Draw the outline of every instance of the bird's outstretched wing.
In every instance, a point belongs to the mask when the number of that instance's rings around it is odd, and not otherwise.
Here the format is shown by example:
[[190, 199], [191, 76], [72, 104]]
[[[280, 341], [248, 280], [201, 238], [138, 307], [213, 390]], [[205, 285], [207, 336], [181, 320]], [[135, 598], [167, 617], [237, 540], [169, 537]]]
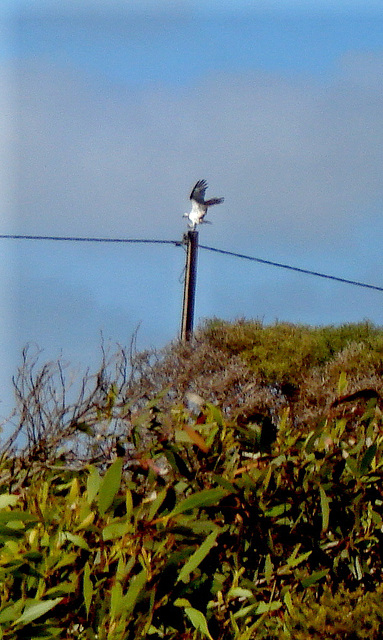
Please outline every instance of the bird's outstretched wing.
[[209, 200], [205, 201], [205, 205], [210, 206], [222, 203], [224, 201], [224, 197], [220, 197], [218, 198], [213, 198]]
[[204, 204], [204, 198], [208, 185], [206, 181], [207, 180], [199, 180], [194, 187], [192, 191], [190, 196], [190, 200], [194, 200], [200, 204]]

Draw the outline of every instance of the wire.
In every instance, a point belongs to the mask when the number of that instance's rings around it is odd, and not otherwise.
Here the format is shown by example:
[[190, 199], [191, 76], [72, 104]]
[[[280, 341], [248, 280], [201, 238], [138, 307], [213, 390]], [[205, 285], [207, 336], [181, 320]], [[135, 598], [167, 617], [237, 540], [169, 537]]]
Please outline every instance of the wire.
[[[373, 285], [318, 272], [289, 265], [234, 252], [204, 245], [198, 245], [199, 248], [209, 251], [238, 258], [244, 259], [267, 265], [276, 267], [335, 281], [351, 285], [370, 289], [383, 292], [383, 287]], [[36, 236], [30, 235], [0, 234], [0, 239], [33, 240], [63, 241], [80, 242], [119, 243], [169, 244], [183, 247], [186, 241], [184, 236], [182, 241], [171, 240], [151, 239], [110, 238], [88, 237], [52, 236]]]
[[110, 243], [128, 243], [167, 244], [171, 244], [178, 246], [183, 243], [180, 241], [153, 239], [141, 239], [119, 238], [110, 238], [88, 237], [79, 237], [47, 236], [19, 235], [6, 235], [0, 235], [0, 239], [46, 240], [53, 241], [89, 242]]
[[233, 252], [203, 245], [199, 245], [199, 248], [218, 253], [235, 257], [249, 260], [268, 265], [290, 270], [322, 278], [329, 279], [348, 284], [380, 291], [383, 291], [383, 287], [360, 282], [318, 272], [289, 265], [271, 261], [243, 254]]

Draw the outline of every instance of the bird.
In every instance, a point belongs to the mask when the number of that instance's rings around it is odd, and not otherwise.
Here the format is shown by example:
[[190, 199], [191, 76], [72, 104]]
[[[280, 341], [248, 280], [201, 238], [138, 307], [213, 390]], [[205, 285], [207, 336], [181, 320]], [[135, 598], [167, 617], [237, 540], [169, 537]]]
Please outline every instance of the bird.
[[192, 203], [192, 208], [190, 213], [185, 213], [183, 217], [187, 217], [190, 221], [189, 226], [192, 230], [195, 230], [197, 225], [203, 223], [212, 224], [204, 219], [207, 213], [208, 207], [214, 205], [222, 203], [225, 199], [223, 197], [210, 199], [205, 201], [204, 199], [205, 193], [208, 187], [206, 180], [199, 180], [195, 185], [190, 195], [190, 199]]

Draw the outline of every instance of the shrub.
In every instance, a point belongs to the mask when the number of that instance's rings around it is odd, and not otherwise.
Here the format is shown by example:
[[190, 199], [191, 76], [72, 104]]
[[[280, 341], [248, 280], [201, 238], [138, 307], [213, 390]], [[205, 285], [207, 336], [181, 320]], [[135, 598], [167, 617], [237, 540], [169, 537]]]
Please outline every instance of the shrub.
[[201, 329], [192, 345], [172, 345], [162, 354], [139, 354], [133, 358], [122, 351], [109, 367], [105, 358], [97, 375], [87, 377], [72, 405], [68, 405], [62, 366], [24, 367], [16, 380], [20, 409], [17, 432], [28, 436], [23, 451], [4, 446], [0, 467], [0, 639], [51, 638], [89, 640], [125, 640], [139, 638], [213, 638], [217, 640], [355, 638], [381, 638], [382, 614], [378, 605], [382, 589], [383, 507], [382, 471], [381, 331], [366, 324], [340, 328], [264, 327], [259, 323], [238, 323], [234, 327], [215, 321]]
[[[173, 408], [170, 425], [167, 413], [155, 411], [156, 422], [150, 426], [144, 416], [138, 417], [135, 427], [137, 446], [134, 458], [120, 456], [101, 474], [93, 464], [80, 471], [42, 468], [27, 485], [0, 496], [2, 598], [0, 608], [0, 626], [3, 638], [38, 638], [47, 637], [115, 640], [144, 637], [163, 638], [212, 637], [216, 640], [279, 637], [317, 638], [324, 631], [336, 639], [341, 630], [340, 609], [348, 591], [364, 595], [350, 620], [344, 622], [346, 632], [357, 619], [358, 635], [381, 632], [381, 614], [366, 591], [379, 589], [382, 576], [383, 510], [381, 413], [372, 405], [359, 422], [356, 440], [345, 439], [346, 420], [330, 419], [309, 433], [296, 433], [285, 410], [279, 417], [279, 431], [268, 452], [263, 452], [255, 424], [241, 425], [225, 419], [217, 407], [207, 404], [197, 418], [180, 406]], [[149, 430], [151, 437], [137, 438], [142, 427]], [[318, 620], [310, 623], [311, 612]]]

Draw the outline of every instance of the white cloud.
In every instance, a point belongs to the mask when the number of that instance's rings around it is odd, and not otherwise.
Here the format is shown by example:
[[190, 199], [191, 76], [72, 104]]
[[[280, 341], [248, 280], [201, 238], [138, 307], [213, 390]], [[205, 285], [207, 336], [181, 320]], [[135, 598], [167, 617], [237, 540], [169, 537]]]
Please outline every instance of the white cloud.
[[[320, 84], [304, 77], [286, 78], [258, 73], [237, 77], [224, 75], [203, 79], [198, 86], [180, 89], [153, 87], [131, 93], [128, 87], [102, 85], [97, 79], [64, 73], [47, 65], [25, 68], [20, 76], [19, 114], [20, 212], [14, 224], [19, 232], [44, 234], [148, 236], [177, 238], [183, 225], [180, 217], [187, 206], [187, 192], [195, 179], [206, 177], [211, 184], [211, 195], [225, 195], [226, 204], [211, 212], [215, 239], [248, 243], [249, 239], [296, 247], [314, 242], [325, 249], [334, 244], [334, 237], [341, 232], [349, 242], [352, 228], [364, 223], [369, 210], [382, 201], [383, 84], [381, 80], [382, 57], [352, 55], [340, 62], [339, 73], [330, 83]], [[359, 72], [368, 65], [368, 74]]]

